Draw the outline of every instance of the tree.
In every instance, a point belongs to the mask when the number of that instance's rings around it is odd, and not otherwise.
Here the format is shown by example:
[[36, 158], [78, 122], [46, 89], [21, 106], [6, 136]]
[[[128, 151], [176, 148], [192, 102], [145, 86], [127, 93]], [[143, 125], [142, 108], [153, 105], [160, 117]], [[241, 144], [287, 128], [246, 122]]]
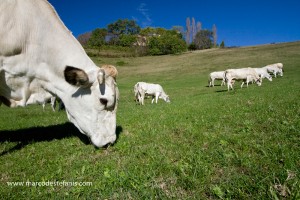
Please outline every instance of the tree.
[[140, 31], [140, 35], [147, 36], [151, 36], [157, 34], [157, 30], [155, 28], [151, 27], [146, 27], [148, 28], [145, 28]]
[[181, 34], [183, 38], [184, 32], [184, 27], [182, 26], [174, 26], [173, 25], [172, 30], [174, 30]]
[[201, 31], [197, 33], [195, 39], [194, 43], [195, 43], [197, 49], [208, 49], [212, 47], [213, 41], [213, 32], [209, 30], [201, 30]]
[[99, 48], [103, 45], [105, 44], [105, 37], [107, 34], [107, 30], [103, 28], [96, 28], [96, 29], [92, 31], [90, 39], [88, 41], [88, 45], [91, 47], [95, 48], [95, 47]]
[[201, 22], [197, 22], [197, 32], [200, 32], [202, 28], [202, 23]]
[[137, 40], [137, 39], [136, 35], [132, 35], [124, 34], [119, 37], [118, 45], [125, 47], [131, 47]]
[[80, 34], [77, 38], [77, 39], [80, 43], [82, 46], [87, 46], [89, 40], [92, 34], [92, 32], [85, 32], [87, 33]]
[[223, 40], [220, 45], [220, 48], [225, 48], [225, 44]]
[[173, 54], [180, 53], [184, 51], [186, 51], [186, 44], [184, 40], [182, 39], [182, 35], [176, 31], [174, 30], [165, 30], [165, 32], [159, 35], [149, 37], [149, 41], [148, 46], [150, 55], [158, 55]]
[[190, 19], [191, 18], [187, 17], [186, 22], [186, 37], [185, 38], [186, 44], [190, 44], [190, 38], [191, 30]]
[[212, 28], [213, 36], [213, 44], [215, 48], [217, 45], [217, 29], [215, 24], [214, 23]]
[[197, 33], [195, 20], [193, 16], [192, 18], [192, 35], [191, 33], [192, 37], [192, 40], [193, 42]]
[[192, 51], [197, 50], [197, 48], [194, 42], [193, 42], [189, 45], [188, 46], [188, 50]]
[[130, 34], [132, 35], [139, 34], [140, 30], [141, 30], [140, 26], [138, 26], [134, 20], [122, 19], [124, 20], [120, 19], [115, 22], [107, 26], [108, 28], [108, 33], [110, 33], [120, 36], [118, 35], [126, 34]]

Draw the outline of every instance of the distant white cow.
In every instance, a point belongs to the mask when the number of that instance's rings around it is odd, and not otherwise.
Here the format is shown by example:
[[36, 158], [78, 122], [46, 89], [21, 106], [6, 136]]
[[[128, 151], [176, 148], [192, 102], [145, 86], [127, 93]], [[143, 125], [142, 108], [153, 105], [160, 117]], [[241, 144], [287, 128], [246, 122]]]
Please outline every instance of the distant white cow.
[[25, 106], [32, 101], [36, 101], [34, 96], [42, 93], [47, 92], [59, 97], [64, 103], [68, 118], [81, 132], [89, 137], [94, 145], [98, 147], [102, 147], [110, 143], [114, 143], [117, 137], [116, 132], [116, 117], [118, 98], [118, 90], [114, 74], [108, 73], [108, 69], [102, 69], [96, 66], [94, 62], [90, 59], [78, 41], [66, 27], [63, 23], [54, 9], [47, 0], [0, 0], [0, 102], [10, 107]]
[[55, 111], [56, 103], [56, 97], [45, 91], [42, 91], [44, 92], [33, 94], [32, 94], [28, 100], [27, 99], [26, 105], [35, 104], [41, 104], [43, 108], [44, 111], [45, 109], [46, 103], [50, 102], [52, 110]]
[[144, 102], [145, 96], [152, 96], [152, 103], [151, 101], [152, 105], [155, 99], [156, 104], [158, 102], [158, 98], [160, 98], [169, 103], [170, 101], [169, 97], [164, 91], [161, 85], [157, 84], [148, 83], [144, 82], [138, 82], [134, 87], [134, 91], [137, 91], [137, 93], [135, 93], [135, 97], [137, 101], [138, 100], [140, 104], [144, 105]]
[[264, 67], [263, 68], [267, 69], [268, 72], [273, 74], [276, 79], [277, 74], [281, 76], [283, 76], [283, 64], [281, 63], [274, 63], [276, 64], [271, 64]]
[[209, 74], [209, 78], [208, 83], [209, 81], [209, 87], [214, 87], [214, 80], [222, 80], [221, 86], [225, 85], [225, 80], [224, 71], [215, 71], [217, 72], [212, 72]]
[[270, 81], [272, 81], [272, 77], [268, 72], [266, 68], [253, 68], [261, 78], [261, 79], [266, 78]]
[[242, 80], [241, 89], [246, 81], [247, 86], [248, 88], [248, 83], [254, 81], [259, 86], [261, 86], [261, 79], [254, 69], [252, 68], [242, 68], [240, 69], [229, 69], [225, 71], [225, 77], [227, 84], [228, 88], [228, 92], [230, 89], [230, 87], [233, 91], [232, 80]]

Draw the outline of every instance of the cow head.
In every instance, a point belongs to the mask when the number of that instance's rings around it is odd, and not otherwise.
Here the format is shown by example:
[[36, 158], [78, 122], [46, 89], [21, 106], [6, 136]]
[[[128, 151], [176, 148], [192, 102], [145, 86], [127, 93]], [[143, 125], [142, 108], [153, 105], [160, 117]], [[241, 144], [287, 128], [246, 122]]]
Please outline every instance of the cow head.
[[258, 77], [260, 78], [256, 79], [256, 81], [255, 81], [258, 86], [261, 86], [262, 84], [262, 77]]
[[278, 72], [280, 76], [283, 76], [283, 69], [279, 68]]
[[170, 99], [168, 95], [166, 95], [162, 97], [165, 102], [170, 103]]
[[119, 94], [115, 79], [106, 69], [96, 69], [89, 73], [75, 67], [67, 66], [64, 71], [65, 80], [72, 85], [70, 89], [71, 91], [71, 97], [64, 98], [64, 102], [69, 120], [84, 134], [89, 137], [94, 145], [98, 147], [102, 147], [108, 144], [116, 142], [116, 119], [117, 103]]

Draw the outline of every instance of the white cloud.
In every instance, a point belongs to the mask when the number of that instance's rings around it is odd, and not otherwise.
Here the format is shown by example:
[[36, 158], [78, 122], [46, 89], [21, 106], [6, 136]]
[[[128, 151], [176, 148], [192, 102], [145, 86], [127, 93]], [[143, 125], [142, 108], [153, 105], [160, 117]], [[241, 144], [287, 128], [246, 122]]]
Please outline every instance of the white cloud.
[[152, 22], [153, 22], [150, 16], [149, 11], [147, 8], [147, 4], [143, 3], [141, 3], [138, 7], [137, 9], [139, 13], [143, 16], [143, 19], [139, 20], [136, 19], [138, 18], [133, 18], [137, 21], [141, 21], [141, 25], [143, 28], [146, 27], [151, 26]]

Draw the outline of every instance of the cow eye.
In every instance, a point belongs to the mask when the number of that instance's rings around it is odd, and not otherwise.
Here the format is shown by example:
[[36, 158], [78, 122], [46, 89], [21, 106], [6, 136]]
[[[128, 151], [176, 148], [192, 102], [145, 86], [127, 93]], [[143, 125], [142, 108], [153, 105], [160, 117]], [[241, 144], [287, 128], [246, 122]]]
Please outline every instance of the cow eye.
[[106, 98], [100, 98], [100, 103], [104, 105], [107, 105], [108, 101]]

